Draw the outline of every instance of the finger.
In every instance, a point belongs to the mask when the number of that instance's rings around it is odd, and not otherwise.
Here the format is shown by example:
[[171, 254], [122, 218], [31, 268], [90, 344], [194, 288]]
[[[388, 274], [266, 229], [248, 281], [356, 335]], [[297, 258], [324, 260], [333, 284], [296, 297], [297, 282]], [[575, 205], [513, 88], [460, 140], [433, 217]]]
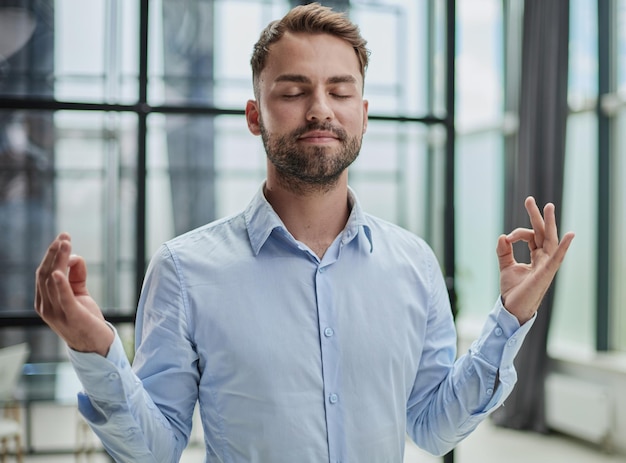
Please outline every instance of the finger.
[[50, 273], [57, 253], [59, 249], [60, 244], [65, 241], [71, 242], [70, 236], [66, 233], [60, 233], [50, 245], [38, 269], [42, 273], [46, 275]]
[[500, 270], [516, 264], [513, 251], [512, 244], [508, 239], [507, 235], [500, 235], [497, 242], [496, 252], [498, 257], [499, 266]]
[[[57, 251], [50, 266], [50, 272], [45, 285], [45, 289], [47, 293], [47, 298], [49, 302], [48, 311], [52, 311], [51, 316], [63, 308], [59, 306], [58, 293], [58, 275], [61, 275], [63, 279], [67, 279], [67, 272], [69, 259], [71, 248], [71, 244], [65, 240], [60, 240]], [[47, 309], [44, 305], [43, 310]]]
[[59, 303], [58, 285], [60, 279], [66, 279], [65, 275], [59, 271], [53, 271], [45, 283], [48, 304], [45, 304], [41, 313], [41, 317], [47, 322], [58, 318], [59, 313], [62, 312], [62, 308]]
[[66, 233], [60, 233], [57, 237], [49, 246], [46, 253], [43, 258], [37, 270], [37, 274], [49, 275], [52, 266], [60, 245], [64, 241], [71, 242], [70, 236]]
[[531, 225], [535, 233], [535, 242], [538, 248], [542, 248], [545, 236], [545, 225], [544, 220], [534, 198], [530, 196], [525, 199], [525, 207], [528, 213], [530, 219]]
[[54, 271], [59, 270], [65, 274], [67, 273], [71, 252], [71, 243], [67, 240], [61, 240], [59, 244], [58, 250], [53, 260], [52, 265], [50, 272], [52, 274]]
[[558, 245], [558, 246], [552, 257], [553, 262], [557, 265], [557, 269], [562, 262], [575, 236], [574, 232], [567, 232], [563, 237]]
[[63, 311], [65, 313], [72, 310], [76, 305], [76, 299], [68, 278], [62, 271], [54, 271], [51, 280], [52, 282], [54, 299], [59, 311]]
[[49, 284], [52, 272], [59, 269], [65, 272], [67, 265], [67, 259], [71, 250], [70, 237], [67, 233], [61, 233], [49, 247], [47, 252], [40, 266], [37, 271], [36, 298], [36, 310], [40, 315], [44, 312], [48, 312], [52, 309], [53, 299], [54, 296], [50, 293], [52, 286]]
[[554, 252], [549, 257], [545, 264], [540, 267], [539, 279], [546, 279], [548, 286], [559, 269], [569, 248], [574, 237], [574, 233], [568, 232], [561, 241]]
[[76, 300], [73, 296], [66, 273], [60, 270], [54, 270], [51, 274], [46, 283], [47, 290], [50, 302], [44, 309], [40, 316], [57, 334], [67, 341], [67, 332], [69, 325], [68, 318], [71, 318], [78, 305]]
[[559, 242], [557, 227], [556, 222], [555, 207], [553, 203], [548, 203], [544, 208], [545, 233], [544, 246], [551, 250], [557, 247]]
[[507, 240], [512, 243], [515, 243], [521, 241], [528, 242], [530, 247], [532, 242], [533, 249], [537, 247], [536, 243], [535, 232], [533, 229], [523, 228], [518, 228], [510, 232], [507, 236]]
[[68, 263], [69, 271], [68, 277], [70, 285], [74, 294], [89, 294], [86, 287], [87, 271], [85, 260], [81, 256], [75, 255], [70, 255]]
[[61, 235], [59, 235], [49, 246], [39, 266], [36, 271], [36, 287], [35, 308], [38, 313], [43, 310], [43, 306], [48, 300], [45, 281], [49, 278], [51, 268], [61, 242]]

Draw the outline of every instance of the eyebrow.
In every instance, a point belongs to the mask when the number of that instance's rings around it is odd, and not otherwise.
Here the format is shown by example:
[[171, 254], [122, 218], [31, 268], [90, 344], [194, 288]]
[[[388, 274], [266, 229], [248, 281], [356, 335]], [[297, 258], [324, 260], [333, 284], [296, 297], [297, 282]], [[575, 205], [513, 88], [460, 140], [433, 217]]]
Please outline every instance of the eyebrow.
[[[310, 84], [311, 80], [307, 77], [303, 75], [299, 74], [283, 74], [278, 76], [275, 80], [275, 82], [286, 82], [299, 83]], [[351, 75], [347, 74], [345, 75], [340, 75], [331, 77], [326, 80], [326, 84], [332, 84], [345, 83], [356, 84], [357, 82], [356, 78]]]

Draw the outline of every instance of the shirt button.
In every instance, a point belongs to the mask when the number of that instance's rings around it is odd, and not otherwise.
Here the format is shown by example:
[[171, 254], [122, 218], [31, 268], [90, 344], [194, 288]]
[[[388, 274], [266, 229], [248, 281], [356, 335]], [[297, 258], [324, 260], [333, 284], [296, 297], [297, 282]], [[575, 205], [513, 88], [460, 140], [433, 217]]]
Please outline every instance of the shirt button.
[[511, 338], [508, 342], [509, 347], [510, 346], [512, 346], [516, 343], [516, 339], [515, 338]]
[[493, 390], [492, 388], [488, 388], [486, 391], [486, 393], [489, 397], [490, 396], [493, 394]]
[[333, 404], [337, 403], [338, 399], [338, 395], [334, 393], [331, 393], [329, 397], [329, 401], [332, 405]]
[[503, 332], [501, 328], [499, 327], [497, 327], [494, 332], [495, 332], [496, 337], [497, 336], [501, 336]]
[[324, 273], [325, 269], [324, 267], [319, 267], [318, 271], [320, 272], [318, 273]]
[[326, 337], [330, 337], [334, 335], [334, 330], [332, 328], [328, 327], [324, 329], [324, 334]]
[[112, 380], [117, 380], [119, 377], [118, 373], [114, 372], [113, 372], [109, 374], [109, 379]]

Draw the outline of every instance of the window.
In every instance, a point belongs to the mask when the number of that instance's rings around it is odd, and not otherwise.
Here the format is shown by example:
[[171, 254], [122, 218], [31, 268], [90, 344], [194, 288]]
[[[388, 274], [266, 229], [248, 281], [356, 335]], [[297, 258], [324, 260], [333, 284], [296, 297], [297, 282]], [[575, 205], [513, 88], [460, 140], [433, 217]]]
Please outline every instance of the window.
[[561, 231], [574, 230], [576, 234], [575, 242], [568, 253], [567, 262], [559, 273], [550, 338], [551, 347], [590, 350], [595, 349], [597, 252], [598, 170], [598, 121], [595, 110], [598, 89], [597, 20], [596, 2], [588, 0], [577, 0], [570, 3], [569, 86], [568, 99], [572, 112], [568, 118], [562, 220]]
[[504, 99], [505, 91], [503, 54], [504, 32], [502, 2], [497, 0], [466, 0], [457, 2], [457, 25], [459, 46], [457, 52], [457, 100], [456, 211], [457, 218], [456, 229], [457, 254], [456, 275], [458, 291], [459, 316], [461, 323], [475, 318], [481, 325], [485, 315], [491, 310], [499, 293], [498, 265], [495, 253], [495, 244], [503, 229], [504, 155]]
[[[0, 7], [0, 13], [11, 17], [14, 50], [0, 50], [0, 150], [0, 230], [13, 244], [0, 251], [0, 316], [13, 326], [30, 326], [41, 323], [33, 312], [34, 271], [51, 240], [62, 230], [72, 233], [74, 251], [86, 257], [90, 291], [113, 323], [132, 323], [138, 293], [146, 263], [163, 241], [214, 219], [243, 209], [265, 177], [265, 157], [260, 140], [249, 134], [242, 114], [245, 103], [252, 95], [249, 59], [253, 43], [267, 22], [285, 13], [293, 2], [274, 0], [116, 0], [33, 2], [16, 0], [11, 8]], [[444, 199], [446, 46], [445, 42], [445, 1], [382, 0], [369, 2], [330, 1], [346, 9], [360, 27], [373, 54], [365, 86], [371, 118], [361, 155], [351, 171], [351, 182], [366, 210], [424, 235], [442, 256]], [[35, 359], [62, 357], [64, 348], [53, 343], [32, 351]]]

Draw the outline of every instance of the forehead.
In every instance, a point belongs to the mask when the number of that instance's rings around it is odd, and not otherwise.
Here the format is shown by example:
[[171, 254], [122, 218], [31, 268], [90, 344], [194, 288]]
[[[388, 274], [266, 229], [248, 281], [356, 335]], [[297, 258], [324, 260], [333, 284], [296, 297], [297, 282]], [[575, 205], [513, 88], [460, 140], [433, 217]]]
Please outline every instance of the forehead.
[[292, 33], [287, 31], [282, 38], [270, 46], [266, 65], [261, 74], [261, 81], [267, 83], [275, 82], [282, 75], [288, 74], [305, 76], [313, 80], [320, 80], [328, 81], [337, 76], [353, 76], [356, 82], [362, 85], [362, 79], [359, 60], [352, 46], [346, 41], [338, 37], [328, 34]]

